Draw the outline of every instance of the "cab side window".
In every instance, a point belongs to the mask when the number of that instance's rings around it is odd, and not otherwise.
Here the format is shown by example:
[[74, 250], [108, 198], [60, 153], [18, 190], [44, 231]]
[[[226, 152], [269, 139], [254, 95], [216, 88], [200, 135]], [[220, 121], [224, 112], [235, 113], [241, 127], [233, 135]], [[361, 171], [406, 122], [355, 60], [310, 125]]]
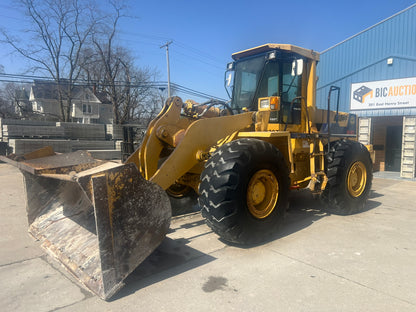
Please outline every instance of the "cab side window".
[[282, 92], [281, 96], [282, 110], [282, 123], [295, 124], [300, 124], [301, 120], [301, 103], [299, 100], [295, 100], [291, 109], [290, 105], [294, 98], [301, 96], [301, 76], [292, 75], [292, 63], [282, 63]]

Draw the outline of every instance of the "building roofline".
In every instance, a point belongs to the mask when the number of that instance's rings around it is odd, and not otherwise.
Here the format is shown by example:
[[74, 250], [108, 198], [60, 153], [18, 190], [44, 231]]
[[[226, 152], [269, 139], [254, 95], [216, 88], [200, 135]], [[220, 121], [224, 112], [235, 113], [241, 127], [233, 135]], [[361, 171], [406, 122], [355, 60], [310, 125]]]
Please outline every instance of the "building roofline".
[[319, 53], [321, 54], [325, 53], [330, 50], [354, 38], [370, 30], [387, 21], [407, 11], [416, 6], [416, 3], [408, 7], [379, 22], [367, 28], [352, 36], [351, 36], [344, 40], [328, 48], [321, 52]]

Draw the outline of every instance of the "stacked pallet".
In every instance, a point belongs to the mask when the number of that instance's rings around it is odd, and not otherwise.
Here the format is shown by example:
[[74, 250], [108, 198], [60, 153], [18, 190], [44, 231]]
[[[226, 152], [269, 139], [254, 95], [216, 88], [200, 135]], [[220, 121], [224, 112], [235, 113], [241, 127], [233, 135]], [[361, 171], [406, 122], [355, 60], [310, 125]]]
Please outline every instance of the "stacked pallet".
[[65, 137], [69, 139], [88, 140], [106, 140], [106, 134], [105, 125], [101, 124], [81, 124], [65, 122], [57, 122], [56, 127], [63, 128], [65, 133]]

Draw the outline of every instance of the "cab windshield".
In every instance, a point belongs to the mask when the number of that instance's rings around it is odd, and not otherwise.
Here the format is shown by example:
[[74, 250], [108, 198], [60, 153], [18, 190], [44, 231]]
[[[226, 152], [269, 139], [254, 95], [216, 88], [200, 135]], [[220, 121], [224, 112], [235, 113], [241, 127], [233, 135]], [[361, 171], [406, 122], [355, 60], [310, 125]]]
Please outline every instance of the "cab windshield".
[[293, 64], [295, 57], [291, 55], [275, 59], [267, 60], [265, 54], [235, 62], [234, 75], [233, 95], [231, 104], [233, 110], [240, 112], [244, 109], [255, 112], [258, 108], [258, 99], [264, 97], [279, 96], [281, 100], [281, 108], [280, 112], [272, 112], [270, 119], [270, 123], [300, 123], [300, 109], [301, 105], [300, 101], [295, 99], [301, 97], [301, 76], [295, 74]]
[[232, 108], [238, 110], [245, 108], [249, 110], [257, 110], [257, 98], [262, 97], [274, 96], [278, 95], [279, 77], [279, 64], [274, 61], [266, 61], [264, 55], [256, 57], [236, 63], [235, 70], [235, 77], [232, 104]]

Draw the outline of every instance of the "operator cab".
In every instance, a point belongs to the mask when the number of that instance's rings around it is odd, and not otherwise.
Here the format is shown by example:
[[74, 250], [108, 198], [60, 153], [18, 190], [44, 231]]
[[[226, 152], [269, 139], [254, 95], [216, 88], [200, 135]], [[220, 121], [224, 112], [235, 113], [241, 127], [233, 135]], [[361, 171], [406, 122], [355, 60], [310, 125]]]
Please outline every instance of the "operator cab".
[[319, 59], [319, 54], [313, 51], [290, 45], [272, 44], [268, 44], [239, 52], [232, 55], [234, 62], [227, 65], [225, 84], [230, 95], [229, 88], [232, 93], [231, 107], [235, 113], [239, 113], [245, 111], [255, 111], [259, 110], [259, 99], [262, 104], [264, 97], [265, 105], [275, 103], [272, 107], [270, 117], [269, 123], [286, 124], [301, 124], [301, 100], [305, 100], [306, 92], [305, 83], [302, 83], [302, 76], [306, 68], [309, 59], [316, 61]]

